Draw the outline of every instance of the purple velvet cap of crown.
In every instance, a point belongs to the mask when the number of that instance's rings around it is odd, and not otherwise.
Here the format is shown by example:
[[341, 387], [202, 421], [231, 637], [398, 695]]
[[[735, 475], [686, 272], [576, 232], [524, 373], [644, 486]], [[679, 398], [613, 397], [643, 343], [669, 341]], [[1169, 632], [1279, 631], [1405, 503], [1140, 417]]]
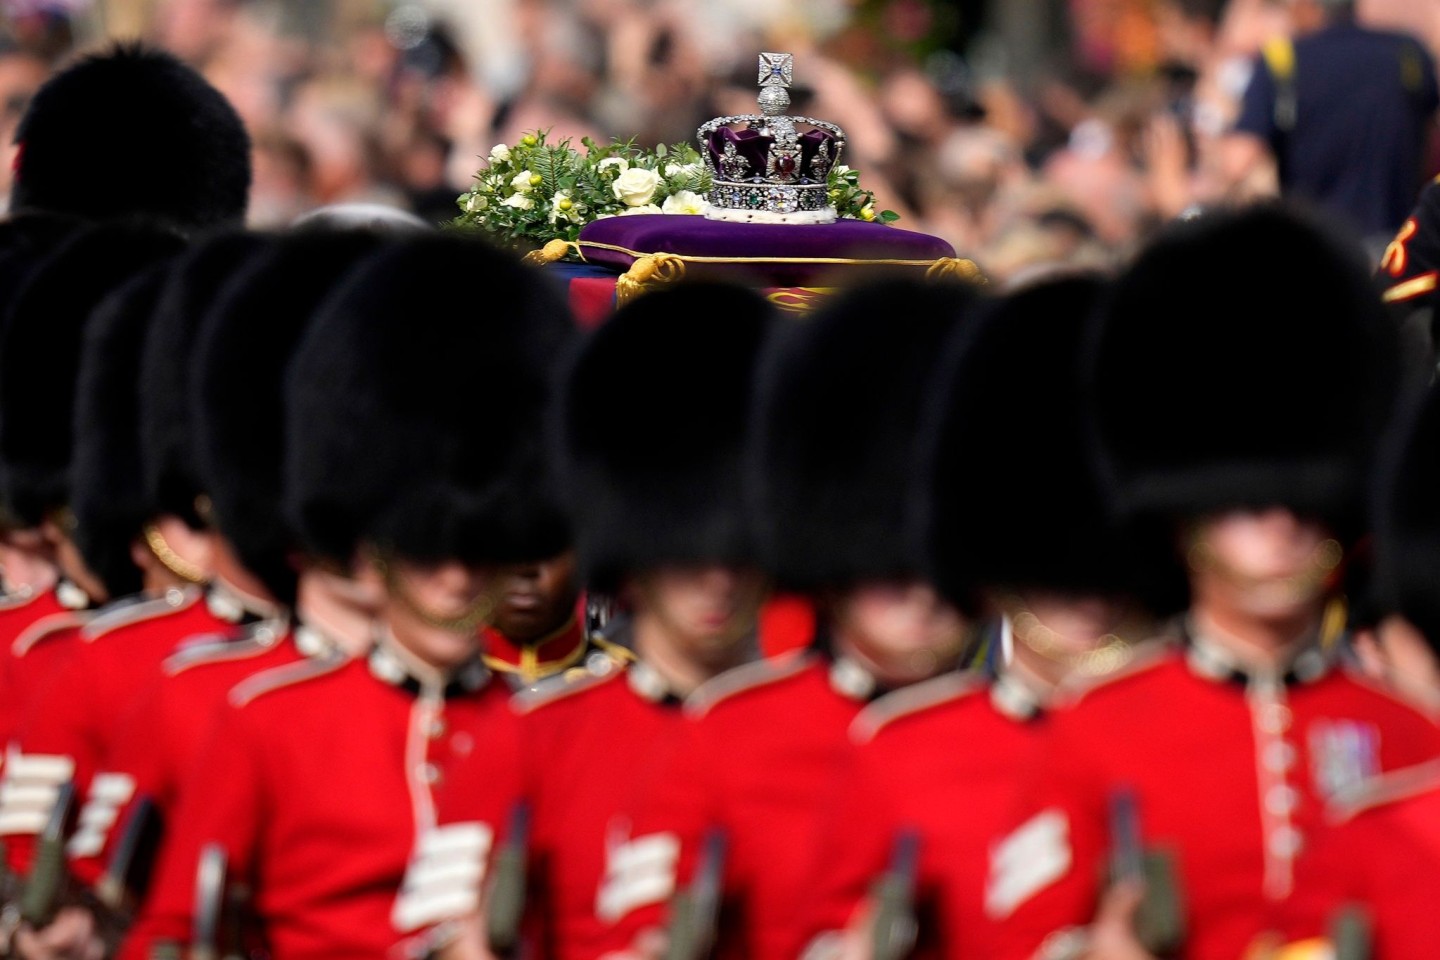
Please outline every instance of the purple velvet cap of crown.
[[[729, 127], [720, 127], [710, 134], [708, 146], [712, 169], [718, 173], [723, 170], [721, 163], [726, 144], [733, 143], [737, 154], [748, 162], [750, 170], [747, 177], [766, 177], [768, 153], [775, 139], [754, 129], [735, 130]], [[801, 150], [799, 181], [819, 182], [819, 178], [812, 176], [811, 163], [822, 144], [829, 144], [829, 155], [833, 163], [837, 153], [835, 146], [837, 138], [829, 132], [821, 129], [812, 129], [799, 136], [798, 140]]]
[[[663, 253], [692, 257], [719, 258], [720, 262], [688, 262], [687, 274], [760, 281], [778, 286], [810, 286], [824, 282], [842, 286], [867, 269], [924, 270], [936, 259], [956, 257], [954, 248], [941, 238], [878, 223], [843, 219], [826, 225], [766, 224], [713, 221], [697, 215], [662, 215], [619, 216], [591, 222], [582, 228], [578, 242], [586, 262], [625, 271], [640, 256]], [[861, 262], [835, 264], [820, 261], [836, 259]]]

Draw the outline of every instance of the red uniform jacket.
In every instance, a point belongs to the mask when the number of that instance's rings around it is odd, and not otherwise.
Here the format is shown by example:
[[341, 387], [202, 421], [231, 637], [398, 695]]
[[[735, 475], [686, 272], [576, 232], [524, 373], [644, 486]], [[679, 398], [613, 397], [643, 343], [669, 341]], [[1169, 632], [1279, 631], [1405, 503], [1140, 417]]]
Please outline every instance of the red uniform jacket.
[[[654, 791], [637, 820], [636, 835], [674, 835], [682, 852], [679, 875], [686, 884], [692, 879], [709, 830], [720, 829], [726, 844], [716, 957], [794, 960], [804, 942], [803, 915], [810, 897], [810, 868], [823, 842], [818, 812], [830, 802], [848, 752], [848, 729], [875, 690], [874, 679], [850, 660], [833, 661], [810, 650], [733, 669], [697, 691], [686, 708], [692, 719], [669, 768], [653, 782]], [[654, 908], [631, 915], [625, 926], [631, 934], [660, 920]]]
[[63, 581], [54, 592], [59, 611], [39, 618], [22, 630], [10, 645], [9, 672], [3, 692], [8, 733], [7, 759], [0, 777], [0, 838], [6, 842], [7, 867], [22, 874], [27, 873], [33, 856], [34, 840], [50, 817], [63, 785], [75, 777], [74, 761], [69, 756], [38, 753], [22, 753], [18, 740], [23, 719], [33, 714], [50, 679], [61, 671], [82, 645], [82, 629], [96, 614], [80, 607], [89, 600], [74, 586]]
[[[252, 890], [251, 917], [272, 958], [384, 958], [405, 936], [434, 922], [437, 912], [464, 909], [451, 898], [456, 886], [474, 888], [503, 815], [504, 799], [515, 795], [516, 743], [506, 689], [476, 662], [444, 686], [418, 683], [395, 650], [384, 644], [363, 660], [303, 663], [260, 674], [232, 690], [207, 748], [185, 783], [151, 897], [123, 954], [142, 958], [155, 937], [187, 942], [194, 921], [197, 866], [203, 846], [214, 841], [227, 852], [230, 878]], [[471, 798], [472, 822], [437, 831], [437, 807], [463, 784], [482, 784], [492, 806]], [[463, 884], [451, 868], [469, 873]]]
[[486, 666], [496, 673], [504, 675], [512, 689], [517, 692], [545, 689], [548, 679], [572, 669], [586, 669], [592, 655], [614, 653], [614, 645], [588, 634], [584, 626], [585, 608], [583, 599], [578, 605], [575, 615], [551, 635], [533, 644], [519, 644], [491, 625], [482, 630], [483, 659]]
[[[636, 798], [670, 748], [681, 721], [680, 704], [657, 674], [645, 664], [593, 659], [587, 671], [566, 677], [557, 687], [515, 698], [522, 731], [523, 794], [530, 808], [529, 881], [525, 930], [538, 956], [558, 960], [592, 960], [608, 950], [629, 945], [617, 938], [616, 919], [631, 905], [663, 901], [672, 889], [675, 850], [670, 845], [638, 845], [631, 826]], [[469, 796], [481, 790], [480, 769], [464, 770]]]
[[[1357, 800], [1332, 811], [1332, 826], [1323, 832], [1302, 863], [1295, 893], [1280, 909], [1279, 931], [1286, 942], [1319, 940], [1329, 933], [1338, 910], [1351, 905], [1363, 909], [1371, 924], [1371, 955], [1378, 960], [1431, 960], [1440, 944], [1440, 910], [1435, 909], [1440, 893], [1440, 764], [1432, 763], [1382, 777]], [[1330, 953], [1299, 953], [1295, 956], [1327, 957]]]
[[884, 696], [862, 712], [851, 728], [852, 751], [835, 796], [809, 886], [809, 937], [845, 929], [877, 880], [891, 867], [900, 837], [907, 832], [919, 840], [913, 867], [914, 903], [919, 926], [915, 957], [991, 957], [994, 924], [983, 909], [989, 847], [1014, 814], [1020, 771], [1030, 766], [1043, 744], [1046, 721], [1033, 694], [1013, 678], [1001, 678], [992, 686], [975, 675], [949, 674]]
[[171, 654], [128, 710], [116, 719], [109, 749], [85, 799], [78, 826], [68, 845], [72, 871], [83, 881], [92, 885], [106, 868], [117, 835], [128, 823], [141, 797], [151, 800], [162, 827], [174, 813], [181, 782], [199, 758], [209, 737], [212, 724], [230, 689], [253, 675], [309, 660], [328, 660], [340, 657], [333, 643], [304, 627], [289, 629], [284, 622], [271, 620], [230, 628], [226, 634], [200, 637]]
[[72, 584], [63, 581], [53, 589], [27, 597], [19, 596], [0, 601], [0, 671], [0, 743], [8, 748], [18, 734], [25, 706], [33, 695], [34, 675], [44, 671], [35, 664], [47, 658], [42, 654], [28, 665], [19, 663], [34, 651], [40, 638], [50, 635], [47, 625], [65, 623], [67, 627], [82, 624], [87, 617], [83, 612], [89, 605], [89, 598]]
[[73, 763], [77, 792], [83, 796], [116, 731], [116, 722], [160, 673], [164, 660], [188, 637], [211, 637], [231, 631], [240, 620], [241, 611], [231, 609], [218, 598], [212, 603], [199, 588], [169, 590], [164, 597], [132, 603], [96, 615], [81, 632], [82, 641], [67, 662], [50, 677], [20, 725], [19, 742], [22, 753], [68, 757]]
[[1184, 648], [1164, 647], [1085, 693], [1071, 708], [1053, 714], [1047, 742], [1024, 793], [1016, 828], [994, 846], [985, 903], [991, 916], [1004, 922], [1000, 957], [1028, 958], [1052, 932], [1088, 923], [1096, 907], [1109, 847], [1108, 813], [1112, 792], [1122, 787], [1134, 790], [1146, 846], [1169, 848], [1176, 856], [1189, 933], [1182, 958], [1229, 960], [1241, 955], [1266, 924], [1267, 906], [1291, 894], [1297, 859], [1320, 825], [1326, 800], [1384, 771], [1413, 765], [1440, 755], [1440, 731], [1429, 718], [1331, 664], [1317, 648], [1303, 653], [1285, 677], [1247, 677], [1221, 649], [1199, 638]]

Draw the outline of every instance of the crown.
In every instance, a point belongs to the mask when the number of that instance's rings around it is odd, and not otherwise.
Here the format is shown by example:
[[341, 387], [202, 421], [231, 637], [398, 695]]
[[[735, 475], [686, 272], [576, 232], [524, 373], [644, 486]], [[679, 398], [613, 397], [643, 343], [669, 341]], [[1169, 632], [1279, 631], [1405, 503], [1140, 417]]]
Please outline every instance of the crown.
[[[793, 58], [790, 54], [761, 53], [759, 57], [759, 114], [728, 116], [710, 120], [697, 130], [697, 139], [714, 179], [706, 217], [717, 220], [775, 223], [830, 223], [838, 216], [828, 197], [828, 177], [845, 145], [845, 134], [836, 124], [782, 113], [791, 105], [788, 90], [793, 78]], [[802, 134], [799, 124], [811, 128]]]

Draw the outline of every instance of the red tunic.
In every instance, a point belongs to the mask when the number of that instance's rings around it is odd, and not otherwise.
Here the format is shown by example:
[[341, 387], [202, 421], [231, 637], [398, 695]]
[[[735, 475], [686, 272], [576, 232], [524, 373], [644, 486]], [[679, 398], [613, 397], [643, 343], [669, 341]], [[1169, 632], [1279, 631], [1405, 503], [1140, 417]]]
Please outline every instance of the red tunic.
[[182, 780], [203, 751], [214, 717], [231, 689], [251, 676], [306, 660], [338, 657], [333, 645], [303, 628], [291, 630], [281, 621], [263, 621], [230, 629], [222, 636], [200, 637], [171, 654], [128, 710], [116, 719], [110, 746], [94, 779], [69, 847], [72, 870], [84, 882], [94, 884], [107, 865], [113, 842], [143, 796], [150, 800], [163, 825], [173, 813]]
[[1135, 792], [1145, 845], [1169, 848], [1177, 858], [1188, 936], [1181, 958], [1229, 960], [1241, 955], [1266, 924], [1268, 905], [1290, 895], [1297, 857], [1320, 825], [1326, 800], [1385, 770], [1409, 766], [1440, 755], [1440, 730], [1429, 718], [1326, 661], [1317, 649], [1302, 654], [1286, 677], [1245, 676], [1220, 648], [1201, 640], [1181, 650], [1168, 645], [1082, 695], [1071, 708], [1054, 713], [1047, 741], [1024, 792], [1016, 828], [994, 846], [985, 903], [992, 917], [1003, 922], [1000, 957], [1028, 958], [1052, 932], [1085, 924], [1094, 913], [1109, 849], [1108, 813], [1113, 791], [1126, 786]]
[[[670, 766], [653, 782], [653, 793], [637, 818], [636, 833], [677, 836], [682, 853], [678, 876], [690, 883], [707, 833], [716, 827], [724, 833], [726, 848], [716, 957], [794, 960], [804, 942], [803, 917], [811, 895], [810, 871], [824, 838], [817, 813], [830, 802], [848, 752], [848, 730], [875, 688], [873, 678], [848, 660], [834, 661], [809, 650], [733, 669], [697, 691], [687, 709], [692, 718]], [[627, 918], [626, 931], [631, 936], [662, 919], [653, 907]]]
[[[673, 881], [673, 849], [636, 846], [631, 825], [637, 797], [672, 745], [682, 717], [679, 701], [669, 694], [662, 679], [647, 665], [595, 661], [587, 671], [570, 675], [557, 687], [517, 698], [523, 742], [523, 793], [530, 807], [529, 879], [525, 926], [539, 956], [557, 960], [590, 960], [623, 944], [617, 937], [615, 922], [627, 906], [665, 900], [671, 887], [654, 887], [654, 881]], [[477, 795], [484, 788], [479, 768], [463, 770], [464, 794]]]
[[[6, 842], [6, 861], [10, 870], [27, 875], [33, 856], [35, 839], [48, 821], [63, 785], [75, 777], [74, 761], [68, 756], [21, 751], [18, 732], [24, 718], [32, 715], [43, 701], [41, 693], [83, 645], [82, 629], [95, 613], [74, 608], [79, 601], [67, 602], [63, 592], [56, 599], [65, 609], [34, 621], [13, 640], [5, 695], [11, 726], [5, 766], [0, 778], [0, 838]], [[64, 583], [56, 591], [78, 589]]]
[[[228, 854], [229, 877], [249, 885], [254, 923], [274, 959], [384, 957], [407, 935], [433, 921], [436, 909], [456, 909], [442, 875], [447, 864], [477, 871], [487, 858], [491, 839], [503, 820], [505, 801], [517, 791], [514, 731], [507, 690], [476, 662], [445, 687], [417, 684], [396, 653], [384, 645], [362, 661], [305, 663], [259, 675], [232, 690], [207, 748], [185, 784], [151, 897], [121, 955], [142, 958], [155, 937], [186, 942], [194, 921], [196, 867], [204, 844], [218, 842]], [[462, 783], [469, 784], [472, 822], [437, 834], [437, 809]], [[494, 802], [487, 805], [472, 794], [478, 783]], [[418, 868], [406, 879], [413, 854]]]
[[845, 929], [877, 880], [891, 866], [898, 839], [906, 832], [918, 837], [918, 856], [914, 864], [914, 905], [919, 926], [915, 957], [990, 957], [995, 926], [984, 910], [988, 850], [1013, 813], [1018, 786], [1017, 770], [1029, 766], [1042, 748], [1046, 720], [1032, 694], [1008, 677], [989, 687], [976, 675], [948, 674], [884, 696], [865, 710], [851, 727], [853, 749], [825, 826], [824, 840], [811, 875], [807, 938]]
[[492, 670], [506, 676], [512, 688], [518, 691], [531, 688], [541, 681], [577, 666], [583, 666], [587, 654], [599, 648], [587, 634], [584, 625], [585, 606], [583, 599], [578, 605], [575, 615], [551, 635], [533, 644], [519, 644], [491, 625], [482, 630], [482, 644], [485, 665]]
[[73, 762], [77, 792], [83, 796], [116, 731], [116, 719], [125, 715], [133, 701], [152, 684], [166, 658], [187, 638], [220, 636], [233, 630], [240, 617], [221, 602], [210, 602], [199, 588], [169, 590], [164, 597], [128, 604], [111, 612], [103, 612], [87, 623], [72, 657], [51, 677], [31, 707], [31, 713], [23, 719], [18, 737], [22, 753], [69, 757]]
[[[1332, 825], [1320, 835], [1312, 852], [1303, 860], [1294, 895], [1280, 907], [1277, 928], [1285, 941], [1319, 940], [1329, 933], [1337, 911], [1351, 905], [1363, 908], [1371, 924], [1371, 955], [1379, 960], [1432, 960], [1440, 943], [1440, 911], [1436, 910], [1440, 879], [1440, 764], [1432, 763], [1382, 777], [1356, 801], [1332, 812]], [[1330, 956], [1323, 952], [1295, 956]]]
[[[0, 743], [8, 747], [18, 734], [25, 706], [33, 695], [33, 676], [37, 671], [33, 665], [23, 665], [18, 662], [30, 654], [37, 641], [37, 632], [34, 628], [45, 623], [60, 623], [59, 617], [69, 618], [70, 625], [84, 622], [77, 614], [90, 604], [88, 599], [74, 586], [63, 581], [53, 589], [28, 597], [13, 597], [0, 602]], [[39, 636], [47, 632], [41, 628]]]

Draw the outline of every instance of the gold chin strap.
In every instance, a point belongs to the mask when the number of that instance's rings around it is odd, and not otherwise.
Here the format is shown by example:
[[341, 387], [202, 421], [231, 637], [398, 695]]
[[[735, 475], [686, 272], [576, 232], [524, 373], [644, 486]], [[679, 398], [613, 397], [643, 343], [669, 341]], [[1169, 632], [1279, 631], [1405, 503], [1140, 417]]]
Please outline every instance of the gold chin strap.
[[1018, 597], [1011, 597], [1003, 604], [1011, 622], [1012, 637], [1019, 643], [1048, 660], [1069, 666], [1082, 676], [1093, 677], [1108, 674], [1126, 665], [1133, 656], [1132, 642], [1124, 634], [1136, 635], [1135, 623], [1123, 624], [1121, 628], [1100, 637], [1094, 647], [1081, 651], [1071, 651], [1065, 636], [1047, 626], [1025, 606]]
[[[1296, 596], [1310, 596], [1322, 591], [1330, 577], [1340, 565], [1344, 557], [1343, 547], [1336, 539], [1325, 539], [1315, 546], [1307, 560], [1306, 568], [1294, 576], [1279, 582], [1289, 586]], [[1189, 546], [1186, 559], [1190, 570], [1197, 573], [1212, 571], [1228, 582], [1241, 587], [1251, 587], [1263, 585], [1265, 581], [1246, 576], [1218, 559], [1203, 538], [1195, 536]]]
[[144, 525], [143, 535], [148, 548], [167, 570], [183, 580], [193, 584], [205, 584], [209, 578], [202, 568], [181, 556], [170, 546], [154, 523]]
[[374, 560], [382, 575], [387, 594], [427, 626], [457, 634], [467, 634], [477, 632], [483, 627], [491, 624], [498, 602], [498, 585], [488, 589], [463, 612], [453, 616], [440, 615], [426, 609], [411, 596], [394, 568], [385, 556], [377, 553]]

